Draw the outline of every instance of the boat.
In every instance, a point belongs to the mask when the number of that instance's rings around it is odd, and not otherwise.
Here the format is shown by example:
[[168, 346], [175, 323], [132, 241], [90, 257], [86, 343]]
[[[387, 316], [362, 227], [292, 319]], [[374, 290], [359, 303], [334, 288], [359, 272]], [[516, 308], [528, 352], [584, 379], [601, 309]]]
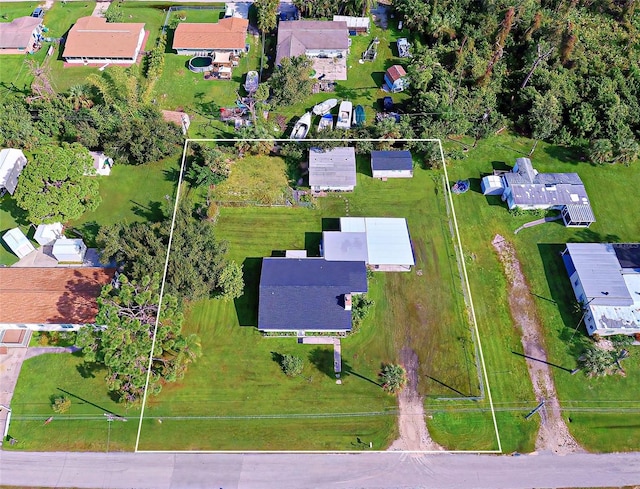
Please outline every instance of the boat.
[[318, 132], [320, 132], [324, 130], [332, 130], [333, 128], [333, 116], [330, 114], [326, 114], [321, 117], [318, 127]]
[[351, 101], [342, 101], [339, 106], [338, 117], [336, 125], [336, 129], [341, 129], [348, 130], [351, 126], [351, 122], [353, 107]]
[[246, 76], [246, 78], [244, 86], [245, 90], [249, 93], [255, 92], [257, 90], [259, 82], [259, 76], [257, 71], [249, 71]]
[[296, 122], [291, 133], [290, 139], [304, 139], [307, 135], [309, 131], [311, 124], [311, 112], [307, 112]]
[[314, 106], [312, 110], [313, 114], [321, 116], [327, 114], [336, 106], [338, 102], [336, 98], [332, 98]]
[[365, 112], [363, 106], [359, 105], [357, 105], [353, 113], [353, 125], [356, 126], [361, 126], [364, 124], [365, 120]]

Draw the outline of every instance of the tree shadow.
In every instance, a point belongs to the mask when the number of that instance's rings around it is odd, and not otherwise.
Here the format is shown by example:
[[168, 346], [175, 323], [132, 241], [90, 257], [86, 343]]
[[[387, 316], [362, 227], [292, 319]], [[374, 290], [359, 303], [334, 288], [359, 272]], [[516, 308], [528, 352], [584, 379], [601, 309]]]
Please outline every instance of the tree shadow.
[[30, 224], [28, 220], [28, 212], [20, 208], [17, 204], [15, 200], [11, 195], [7, 193], [0, 200], [0, 206], [4, 211], [9, 213], [12, 219], [20, 226], [26, 226]]
[[322, 239], [322, 232], [305, 232], [305, 248], [308, 257], [320, 257], [320, 247]]
[[[332, 379], [336, 379], [336, 374], [334, 368], [334, 353], [333, 348], [330, 344], [325, 347], [317, 347], [310, 351], [308, 358], [310, 363], [319, 371]], [[342, 358], [342, 364], [340, 376], [343, 379], [349, 376], [353, 376], [366, 381], [378, 387], [383, 385], [374, 380], [364, 376], [354, 371], [349, 362]]]
[[31, 95], [31, 90], [26, 86], [22, 89], [18, 87], [12, 82], [9, 83], [5, 82], [0, 82], [0, 86], [3, 90], [3, 92], [10, 92], [15, 94], [19, 94], [25, 97]]
[[85, 324], [94, 321], [97, 311], [96, 298], [100, 295], [102, 287], [111, 281], [115, 272], [115, 269], [102, 269], [83, 268], [72, 271], [73, 278], [69, 279], [64, 287], [64, 291], [57, 301], [56, 306], [56, 313], [51, 314], [51, 317], [47, 318], [46, 322], [50, 323], [67, 324]]
[[163, 206], [161, 202], [151, 202], [146, 206], [137, 202], [130, 200], [130, 202], [134, 204], [131, 209], [133, 213], [151, 222], [159, 222], [165, 219], [164, 213]]
[[57, 386], [57, 390], [74, 398], [83, 402], [84, 403], [97, 408], [103, 412], [109, 414], [111, 414], [120, 418], [124, 418], [124, 417], [106, 408], [96, 404], [88, 400], [74, 394]]
[[163, 173], [165, 181], [174, 182], [178, 183], [177, 182], [179, 181], [180, 173], [180, 166], [177, 167], [164, 170], [163, 169]]
[[74, 230], [82, 235], [82, 238], [87, 246], [91, 248], [96, 248], [96, 238], [98, 233], [100, 229], [100, 225], [95, 221], [89, 221], [76, 226], [75, 226]]
[[243, 273], [244, 285], [243, 295], [233, 300], [239, 324], [243, 326], [257, 327], [258, 315], [259, 285], [262, 262], [262, 258], [255, 258], [246, 258], [243, 262]]
[[82, 378], [96, 378], [96, 372], [106, 369], [102, 365], [94, 362], [88, 362], [86, 361], [82, 363], [77, 365], [76, 369]]
[[589, 228], [581, 229], [575, 233], [575, 241], [579, 242], [590, 243], [616, 243], [621, 241], [620, 237], [613, 234], [609, 234], [603, 235]]
[[[558, 160], [567, 163], [578, 164], [584, 162], [584, 155], [575, 148], [563, 146], [552, 145], [544, 147], [544, 152], [551, 157]], [[595, 166], [592, 162], [591, 166]]]
[[271, 353], [272, 361], [274, 361], [281, 369], [284, 358], [285, 357], [281, 354], [273, 351], [269, 353]]

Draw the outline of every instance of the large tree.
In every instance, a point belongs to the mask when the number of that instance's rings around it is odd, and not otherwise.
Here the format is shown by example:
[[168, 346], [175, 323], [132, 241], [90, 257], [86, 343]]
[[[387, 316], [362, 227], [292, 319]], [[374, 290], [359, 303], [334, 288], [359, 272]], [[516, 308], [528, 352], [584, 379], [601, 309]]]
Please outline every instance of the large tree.
[[307, 97], [311, 92], [314, 81], [311, 77], [312, 65], [312, 61], [307, 57], [302, 55], [297, 57], [286, 57], [281, 60], [281, 66], [275, 69], [268, 83], [271, 90], [271, 97], [270, 104], [273, 106], [286, 106], [291, 105]]
[[34, 126], [31, 115], [28, 111], [23, 101], [13, 97], [3, 100], [2, 107], [0, 111], [0, 146], [15, 148], [23, 148], [29, 150], [33, 148], [42, 137], [39, 131]]
[[[87, 326], [79, 330], [77, 343], [83, 350], [86, 362], [104, 364], [107, 369], [106, 381], [109, 389], [117, 394], [120, 400], [128, 405], [138, 404], [143, 398], [148, 372], [149, 376], [148, 393], [155, 396], [160, 392], [164, 383], [182, 379], [189, 364], [200, 355], [200, 341], [196, 335], [183, 336], [181, 331], [183, 316], [177, 297], [167, 294], [163, 296], [161, 308], [159, 305], [160, 281], [158, 275], [143, 278], [139, 283], [129, 281], [126, 276], [120, 275], [118, 289], [108, 284], [104, 287], [98, 300], [99, 312], [96, 318], [97, 327]], [[149, 374], [149, 359], [152, 352], [151, 369]]]
[[40, 149], [33, 160], [27, 164], [20, 176], [20, 181], [15, 194], [17, 204], [28, 212], [28, 218], [33, 224], [60, 222], [64, 223], [80, 217], [84, 212], [96, 209], [100, 202], [98, 181], [90, 175], [94, 175], [93, 160], [87, 149], [77, 143], [64, 144], [60, 147], [54, 146], [45, 146]]

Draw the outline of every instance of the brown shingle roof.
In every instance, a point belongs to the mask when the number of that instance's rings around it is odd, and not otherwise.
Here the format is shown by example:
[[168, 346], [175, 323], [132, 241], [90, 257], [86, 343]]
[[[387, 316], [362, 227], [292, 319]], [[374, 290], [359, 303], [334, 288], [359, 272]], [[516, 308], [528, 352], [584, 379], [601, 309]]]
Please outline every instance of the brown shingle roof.
[[276, 63], [279, 64], [281, 59], [285, 57], [292, 57], [305, 54], [306, 50], [347, 50], [349, 47], [349, 40], [347, 23], [343, 21], [281, 21], [278, 26], [277, 48], [276, 57]]
[[135, 55], [141, 32], [144, 28], [145, 23], [107, 23], [106, 19], [98, 17], [84, 17], [79, 19], [69, 32], [64, 45], [63, 57], [76, 58], [80, 57], [93, 58], [131, 58]]
[[94, 323], [97, 312], [97, 304], [96, 299], [100, 293], [102, 286], [110, 282], [114, 275], [116, 269], [94, 268], [0, 268], [0, 323], [53, 324], [77, 324]]
[[33, 31], [42, 23], [41, 19], [32, 17], [20, 17], [8, 23], [0, 23], [0, 48], [4, 49], [19, 48], [24, 48], [28, 47]]
[[394, 82], [403, 77], [406, 76], [406, 72], [404, 68], [400, 65], [393, 65], [387, 70], [387, 74], [393, 83]]
[[176, 29], [174, 34], [173, 49], [201, 49], [205, 50], [220, 49], [244, 49], [249, 21], [246, 19], [231, 17], [223, 19], [216, 23], [180, 23]]

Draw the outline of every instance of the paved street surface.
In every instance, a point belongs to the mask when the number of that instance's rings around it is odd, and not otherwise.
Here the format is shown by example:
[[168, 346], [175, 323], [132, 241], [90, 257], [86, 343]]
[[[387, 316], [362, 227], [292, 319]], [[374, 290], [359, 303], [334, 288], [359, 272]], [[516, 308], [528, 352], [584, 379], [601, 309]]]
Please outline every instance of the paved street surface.
[[436, 488], [440, 489], [471, 488], [509, 489], [530, 488], [619, 486], [640, 484], [640, 453], [596, 455], [576, 454], [560, 456], [549, 453], [517, 456], [504, 456], [449, 454], [415, 455], [395, 452], [352, 454], [144, 454], [122, 453], [38, 453], [1, 451], [0, 456], [0, 484], [26, 486], [94, 488], [179, 489], [201, 488], [214, 489], [270, 489], [276, 487], [283, 489], [323, 488], [350, 489]]

